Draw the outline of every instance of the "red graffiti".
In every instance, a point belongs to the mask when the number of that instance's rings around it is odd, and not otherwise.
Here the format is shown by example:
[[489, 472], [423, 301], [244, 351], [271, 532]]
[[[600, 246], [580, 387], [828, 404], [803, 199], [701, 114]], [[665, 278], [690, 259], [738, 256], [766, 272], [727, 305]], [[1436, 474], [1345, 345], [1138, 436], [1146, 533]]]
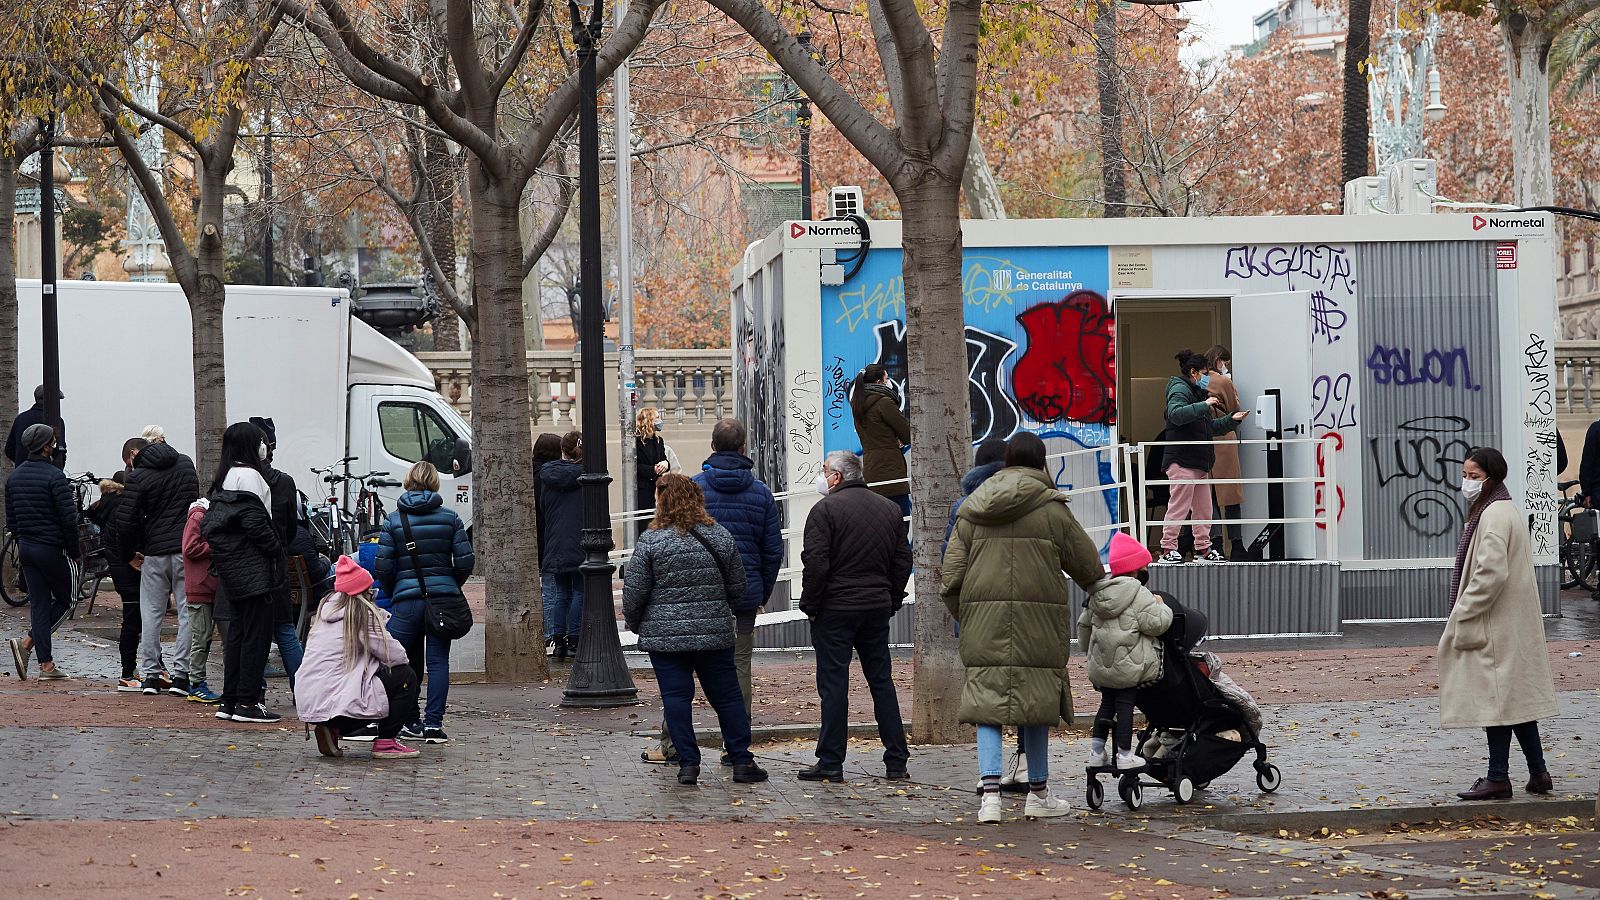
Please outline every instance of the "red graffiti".
[[1115, 381], [1113, 355], [1113, 318], [1105, 298], [1092, 291], [1079, 289], [1058, 302], [1035, 305], [1016, 317], [1028, 335], [1028, 348], [1015, 365], [1012, 382], [1018, 402], [1027, 415], [1041, 423], [1068, 421], [1111, 425], [1116, 422]]
[[[1330, 431], [1320, 436], [1316, 450], [1316, 462], [1317, 478], [1326, 477], [1325, 447], [1331, 437], [1333, 445], [1333, 452], [1343, 451], [1344, 439], [1340, 433]], [[1315, 489], [1315, 515], [1319, 520], [1326, 514], [1324, 499], [1324, 485], [1319, 482]], [[1333, 516], [1334, 522], [1340, 522], [1346, 505], [1344, 492], [1342, 487], [1335, 486], [1335, 493], [1337, 508]], [[1318, 521], [1316, 527], [1321, 530], [1327, 530], [1326, 522]]]

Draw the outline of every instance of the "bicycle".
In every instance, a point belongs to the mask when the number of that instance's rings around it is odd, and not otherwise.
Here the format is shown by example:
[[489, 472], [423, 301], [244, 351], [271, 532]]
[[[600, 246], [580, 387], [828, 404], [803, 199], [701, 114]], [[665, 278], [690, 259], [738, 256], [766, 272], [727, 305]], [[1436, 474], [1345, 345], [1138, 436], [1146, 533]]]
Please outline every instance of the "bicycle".
[[[74, 592], [69, 617], [76, 617], [79, 604], [86, 599], [91, 602], [84, 615], [92, 614], [94, 598], [103, 579], [109, 576], [109, 564], [98, 527], [87, 518], [89, 488], [99, 482], [92, 472], [68, 478], [73, 488], [78, 517], [76, 553], [68, 556], [69, 576]], [[0, 554], [0, 599], [14, 607], [26, 606], [28, 598], [19, 558], [19, 546], [15, 535], [8, 530]]]
[[1580, 483], [1576, 481], [1564, 481], [1557, 485], [1563, 496], [1558, 509], [1558, 517], [1562, 538], [1559, 550], [1559, 557], [1563, 574], [1562, 589], [1583, 589], [1600, 599], [1600, 578], [1596, 575], [1600, 567], [1600, 512], [1582, 505], [1581, 498], [1567, 495], [1568, 491]]
[[[401, 483], [388, 479], [388, 471], [375, 471], [357, 475], [350, 471], [350, 463], [360, 459], [352, 456], [340, 460], [325, 468], [311, 468], [329, 488], [328, 498], [307, 510], [310, 530], [320, 549], [326, 551], [331, 559], [356, 551], [362, 538], [380, 529], [387, 516], [381, 497], [372, 487], [396, 487]], [[356, 512], [352, 513], [339, 504], [339, 488], [352, 481], [359, 485], [356, 501]]]

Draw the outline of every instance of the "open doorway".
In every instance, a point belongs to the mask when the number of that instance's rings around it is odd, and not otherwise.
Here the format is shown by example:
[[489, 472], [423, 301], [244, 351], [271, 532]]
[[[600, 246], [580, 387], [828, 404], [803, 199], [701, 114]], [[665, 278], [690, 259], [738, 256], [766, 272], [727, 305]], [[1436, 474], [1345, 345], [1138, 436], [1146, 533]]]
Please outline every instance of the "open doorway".
[[1116, 335], [1117, 420], [1122, 441], [1131, 443], [1154, 440], [1165, 426], [1164, 406], [1165, 391], [1170, 378], [1177, 374], [1175, 353], [1186, 347], [1202, 354], [1215, 344], [1227, 344], [1232, 330], [1228, 298], [1170, 298], [1118, 297], [1115, 301]]

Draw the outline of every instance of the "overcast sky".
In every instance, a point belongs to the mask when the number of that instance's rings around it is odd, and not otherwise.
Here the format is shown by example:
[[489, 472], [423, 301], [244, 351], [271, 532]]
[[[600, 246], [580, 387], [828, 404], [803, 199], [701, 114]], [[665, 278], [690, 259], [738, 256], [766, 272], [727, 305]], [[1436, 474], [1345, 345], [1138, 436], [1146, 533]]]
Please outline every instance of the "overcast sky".
[[1275, 0], [1195, 0], [1183, 4], [1183, 12], [1191, 18], [1190, 32], [1199, 38], [1206, 47], [1192, 49], [1185, 56], [1196, 56], [1219, 55], [1232, 45], [1247, 43], [1254, 38], [1252, 21], [1254, 16], [1272, 7]]

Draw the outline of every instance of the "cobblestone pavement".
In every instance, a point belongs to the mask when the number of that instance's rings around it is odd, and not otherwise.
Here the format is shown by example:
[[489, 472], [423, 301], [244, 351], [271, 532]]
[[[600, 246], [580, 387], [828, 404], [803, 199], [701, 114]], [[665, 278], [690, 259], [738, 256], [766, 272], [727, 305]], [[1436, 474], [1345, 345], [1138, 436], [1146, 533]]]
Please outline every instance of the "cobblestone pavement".
[[[1326, 894], [1379, 898], [1468, 896], [1600, 897], [1600, 848], [1590, 816], [1600, 772], [1589, 724], [1600, 719], [1592, 643], [1551, 646], [1560, 677], [1562, 716], [1543, 725], [1556, 795], [1466, 806], [1452, 796], [1481, 773], [1486, 757], [1480, 732], [1439, 730], [1430, 655], [1420, 648], [1217, 650], [1266, 704], [1266, 740], [1285, 783], [1275, 795], [1260, 794], [1247, 760], [1184, 807], [1152, 788], [1137, 812], [1112, 799], [1100, 813], [1083, 808], [1085, 739], [1066, 732], [1052, 740], [1052, 787], [1076, 805], [1066, 819], [1025, 822], [1020, 801], [1009, 801], [1006, 824], [977, 826], [973, 745], [914, 748], [911, 783], [884, 782], [872, 740], [853, 740], [845, 785], [810, 785], [793, 778], [813, 757], [805, 741], [772, 742], [757, 749], [773, 781], [755, 786], [733, 785], [710, 751], [700, 787], [687, 788], [638, 757], [659, 714], [654, 705], [602, 712], [558, 708], [560, 686], [456, 685], [447, 726], [455, 742], [426, 748], [418, 760], [377, 763], [353, 746], [345, 759], [323, 760], [293, 721], [274, 727], [219, 723], [198, 703], [113, 693], [105, 677], [53, 683], [0, 681], [0, 815], [8, 826], [0, 846], [1, 896], [38, 892], [55, 896], [372, 896], [765, 896], [1274, 897]], [[64, 634], [61, 658], [81, 673], [115, 672], [115, 651], [90, 626]], [[804, 662], [767, 660], [758, 667], [758, 696], [804, 700]], [[1397, 828], [1395, 819], [1449, 823]], [[290, 700], [277, 681], [274, 699], [286, 710]], [[641, 698], [654, 703], [653, 685], [641, 680]]]

